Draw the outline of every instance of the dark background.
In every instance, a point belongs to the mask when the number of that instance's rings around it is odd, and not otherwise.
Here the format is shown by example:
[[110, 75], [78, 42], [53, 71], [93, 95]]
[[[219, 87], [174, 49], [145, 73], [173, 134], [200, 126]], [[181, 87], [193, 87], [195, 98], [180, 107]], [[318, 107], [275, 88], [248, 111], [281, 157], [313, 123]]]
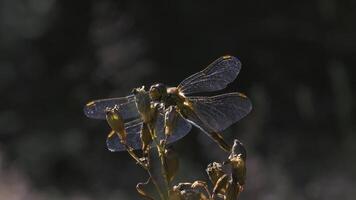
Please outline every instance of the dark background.
[[[135, 189], [136, 182], [146, 180], [146, 174], [124, 153], [111, 153], [106, 149], [105, 139], [109, 129], [105, 121], [92, 120], [85, 117], [81, 109], [88, 100], [127, 95], [133, 87], [161, 82], [174, 86], [188, 76], [202, 69], [218, 57], [228, 54], [236, 56], [242, 61], [243, 66], [238, 78], [226, 90], [243, 92], [252, 99], [254, 108], [250, 115], [225, 131], [227, 140], [238, 138], [245, 143], [248, 153], [248, 177], [246, 189], [240, 198], [245, 200], [324, 199], [354, 199], [356, 195], [355, 101], [356, 27], [356, 2], [351, 0], [285, 1], [153, 1], [119, 1], [113, 0], [89, 1], [29, 0], [0, 0], [0, 199], [8, 200], [27, 199], [72, 199], [80, 200], [103, 199], [138, 199]], [[195, 129], [175, 145], [181, 159], [181, 169], [178, 181], [208, 180], [204, 170], [207, 164], [224, 158], [220, 150], [200, 131]]]

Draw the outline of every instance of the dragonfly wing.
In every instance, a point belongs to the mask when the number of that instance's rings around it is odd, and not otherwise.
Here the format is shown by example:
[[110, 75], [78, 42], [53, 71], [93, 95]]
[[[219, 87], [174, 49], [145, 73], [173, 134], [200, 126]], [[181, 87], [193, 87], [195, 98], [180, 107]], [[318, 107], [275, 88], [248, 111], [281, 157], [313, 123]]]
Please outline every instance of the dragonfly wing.
[[[188, 134], [192, 127], [190, 123], [185, 120], [179, 113], [177, 113], [174, 125], [173, 130], [171, 134], [167, 139], [167, 144], [169, 144], [173, 143], [182, 138], [186, 135]], [[164, 139], [165, 139], [165, 121], [164, 117], [165, 115], [165, 111], [160, 111], [158, 115], [157, 114], [156, 125], [156, 133], [159, 140]]]
[[164, 139], [165, 137], [164, 128], [165, 130], [164, 125], [164, 113], [163, 111], [159, 111], [157, 114], [156, 122], [155, 127], [156, 134], [159, 140]]
[[139, 114], [136, 106], [135, 99], [134, 95], [129, 95], [129, 96], [117, 98], [104, 99], [96, 100], [90, 102], [85, 105], [84, 110], [85, 115], [90, 118], [99, 119], [106, 119], [106, 112], [107, 108], [113, 108], [114, 106], [118, 106], [119, 112], [125, 121], [139, 117]]
[[179, 114], [175, 115], [177, 116], [175, 123], [175, 128], [173, 128], [173, 131], [170, 137], [168, 138], [167, 143], [170, 144], [179, 140], [185, 136], [189, 133], [192, 127], [192, 125], [187, 121]]
[[244, 95], [238, 92], [234, 92], [210, 97], [189, 97], [190, 102], [192, 103], [193, 109], [198, 118], [199, 118], [207, 125], [211, 128], [216, 131], [221, 131], [225, 129], [234, 123], [238, 121], [247, 115], [252, 109], [252, 105], [249, 99]]
[[217, 91], [223, 89], [230, 83], [235, 80], [241, 68], [241, 63], [236, 57], [230, 56], [223, 56], [216, 60], [203, 70], [197, 73], [192, 75], [181, 82], [178, 87], [179, 91], [186, 95], [189, 94], [204, 92]]
[[[142, 120], [138, 119], [127, 123], [125, 123], [125, 129], [127, 133], [127, 144], [134, 149], [141, 149], [142, 145], [140, 135], [142, 128], [143, 124]], [[191, 129], [191, 124], [189, 123], [183, 118], [178, 114], [174, 129], [173, 130], [172, 135], [168, 138], [167, 143], [169, 144], [175, 142], [183, 137], [188, 134]], [[120, 139], [117, 134], [109, 135], [107, 139], [107, 146], [109, 150], [113, 152], [122, 151], [126, 150], [125, 146], [121, 144]], [[159, 140], [163, 139], [165, 138], [164, 127], [164, 113], [160, 112], [157, 116], [155, 127], [156, 133]]]
[[185, 119], [193, 125], [198, 128], [206, 134], [224, 150], [227, 152], [230, 152], [231, 147], [229, 145], [223, 138], [220, 134], [220, 133], [215, 130], [198, 116], [195, 112], [187, 111], [185, 111], [185, 113], [183, 109], [183, 115]]
[[[140, 133], [142, 129], [143, 123], [139, 118], [138, 120], [134, 120], [127, 123], [125, 123], [125, 128], [127, 135], [127, 144], [134, 149], [141, 149], [142, 145], [142, 143], [140, 137]], [[109, 135], [106, 142], [107, 143], [107, 147], [110, 151], [115, 152], [120, 151], [124, 151], [126, 150], [125, 146], [121, 144], [120, 139], [117, 134], [112, 134], [114, 135]]]

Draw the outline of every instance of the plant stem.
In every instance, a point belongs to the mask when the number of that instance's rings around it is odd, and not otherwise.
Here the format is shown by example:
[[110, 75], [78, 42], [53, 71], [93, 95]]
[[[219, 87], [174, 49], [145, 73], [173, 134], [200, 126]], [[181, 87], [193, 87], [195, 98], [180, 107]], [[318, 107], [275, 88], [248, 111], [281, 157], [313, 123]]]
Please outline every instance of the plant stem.
[[148, 166], [146, 164], [142, 163], [142, 162], [138, 157], [137, 155], [136, 157], [136, 155], [133, 151], [132, 149], [127, 149], [127, 151], [132, 158], [142, 167], [146, 170], [148, 169]]
[[[156, 180], [152, 174], [150, 170], [150, 169], [149, 165], [142, 163], [142, 162], [134, 152], [131, 147], [127, 146], [129, 145], [124, 144], [126, 149], [129, 154], [142, 168], [146, 170], [150, 177], [161, 199], [163, 200], [165, 199], [163, 194]], [[148, 163], [150, 163], [149, 160]]]
[[159, 195], [161, 200], [165, 200], [165, 198], [157, 182], [152, 174], [150, 170], [147, 170], [148, 173], [151, 178], [152, 182], [154, 185]]
[[164, 151], [165, 147], [163, 147], [157, 139], [156, 131], [155, 128], [152, 128], [151, 124], [148, 125], [151, 136], [153, 140], [156, 145], [158, 153], [158, 155], [160, 159], [162, 174], [163, 174], [166, 188], [166, 193], [168, 198], [171, 186], [170, 188], [170, 182], [167, 178], [167, 174], [166, 169], [164, 165]]

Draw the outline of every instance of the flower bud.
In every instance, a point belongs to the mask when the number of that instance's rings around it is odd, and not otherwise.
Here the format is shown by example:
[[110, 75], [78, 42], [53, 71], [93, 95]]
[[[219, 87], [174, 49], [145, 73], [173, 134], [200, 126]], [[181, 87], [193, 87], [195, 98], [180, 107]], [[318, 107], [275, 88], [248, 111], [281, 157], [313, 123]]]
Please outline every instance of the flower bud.
[[229, 162], [231, 166], [232, 170], [231, 169], [232, 177], [232, 181], [238, 183], [241, 187], [245, 184], [246, 174], [246, 150], [241, 142], [236, 139], [234, 140], [234, 144], [232, 148], [232, 151], [229, 157]]
[[243, 143], [236, 139], [235, 138], [234, 143], [229, 158], [235, 156], [239, 155], [239, 153], [241, 157], [245, 162], [246, 160], [247, 153], [245, 148], [243, 144]]
[[178, 185], [173, 187], [173, 191], [175, 192], [179, 192], [179, 195], [177, 195], [180, 199], [178, 200], [208, 200], [208, 199], [199, 189], [193, 188], [191, 183], [179, 183]]
[[175, 127], [177, 116], [176, 108], [175, 108], [172, 106], [171, 106], [166, 110], [165, 115], [165, 122], [164, 120], [165, 126], [164, 124], [165, 130], [165, 134], [166, 136], [170, 136], [172, 133]]
[[154, 115], [153, 111], [151, 107], [151, 102], [149, 94], [145, 89], [143, 85], [141, 88], [137, 88], [133, 90], [133, 95], [134, 93], [136, 105], [139, 112], [143, 121], [146, 123], [152, 122]]
[[215, 185], [218, 180], [218, 179], [224, 175], [225, 175], [224, 170], [223, 172], [222, 165], [220, 163], [214, 162], [212, 163], [210, 163], [207, 168], [206, 171], [209, 177], [209, 178], [213, 185]]
[[245, 184], [246, 176], [246, 166], [245, 162], [241, 156], [241, 154], [237, 155], [239, 156], [234, 156], [234, 157], [230, 159], [230, 162], [232, 170], [232, 179], [233, 181], [238, 183], [241, 187], [242, 186]]
[[115, 106], [116, 107], [106, 110], [106, 119], [109, 125], [116, 134], [118, 134], [119, 137], [121, 141], [126, 141], [127, 134], [125, 130], [124, 123], [123, 119], [119, 113], [117, 107]]

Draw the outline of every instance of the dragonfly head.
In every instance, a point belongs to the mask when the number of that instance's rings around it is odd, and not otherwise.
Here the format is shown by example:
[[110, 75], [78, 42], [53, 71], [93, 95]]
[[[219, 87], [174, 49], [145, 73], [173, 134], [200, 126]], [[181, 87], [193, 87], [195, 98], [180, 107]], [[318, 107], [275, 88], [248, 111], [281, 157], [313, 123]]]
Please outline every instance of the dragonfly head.
[[159, 101], [166, 96], [167, 96], [167, 88], [164, 84], [160, 83], [159, 83], [152, 85], [150, 88], [149, 92], [150, 98], [154, 101]]

